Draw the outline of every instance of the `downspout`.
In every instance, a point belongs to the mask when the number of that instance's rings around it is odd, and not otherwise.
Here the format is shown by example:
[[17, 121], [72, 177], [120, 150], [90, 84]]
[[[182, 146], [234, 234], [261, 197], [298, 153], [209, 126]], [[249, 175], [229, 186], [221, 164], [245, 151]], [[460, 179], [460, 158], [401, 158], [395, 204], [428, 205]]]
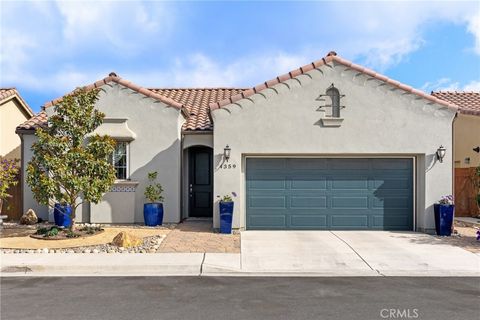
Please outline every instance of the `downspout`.
[[184, 217], [184, 188], [184, 169], [183, 165], [184, 161], [183, 156], [184, 158], [184, 151], [183, 147], [184, 145], [184, 136], [183, 131], [180, 127], [181, 134], [180, 145], [180, 212], [180, 222], [183, 221]]
[[455, 115], [452, 122], [452, 170], [452, 178], [453, 176], [452, 183], [452, 194], [454, 198], [454, 204], [455, 202], [455, 179], [456, 175], [455, 174], [455, 123], [458, 117], [458, 110], [455, 114]]
[[19, 135], [21, 142], [21, 165], [20, 176], [21, 196], [21, 203], [20, 207], [22, 215], [25, 213], [24, 208], [24, 184], [25, 186], [24, 179], [24, 170], [26, 170], [24, 154], [24, 138], [22, 133], [16, 133]]

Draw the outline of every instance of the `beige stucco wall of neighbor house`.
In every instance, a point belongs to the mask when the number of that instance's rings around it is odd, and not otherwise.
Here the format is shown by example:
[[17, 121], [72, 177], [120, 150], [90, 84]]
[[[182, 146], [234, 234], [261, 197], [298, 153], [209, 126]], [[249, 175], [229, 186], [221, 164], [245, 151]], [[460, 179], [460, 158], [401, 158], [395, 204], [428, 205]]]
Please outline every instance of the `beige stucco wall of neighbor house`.
[[20, 159], [21, 155], [21, 141], [19, 136], [14, 132], [17, 126], [29, 118], [29, 115], [22, 111], [24, 109], [16, 99], [6, 99], [0, 106], [0, 155], [9, 159]]
[[[434, 228], [433, 204], [443, 195], [452, 193], [452, 122], [455, 112], [379, 81], [350, 70], [342, 65], [325, 66], [284, 82], [238, 102], [212, 112], [215, 125], [214, 138], [215, 175], [214, 180], [214, 193], [223, 195], [235, 191], [240, 195], [235, 201], [234, 228], [245, 228], [245, 157], [257, 155], [280, 156], [361, 156], [365, 157], [386, 156], [401, 156], [416, 157], [416, 230], [430, 230]], [[333, 83], [345, 96], [340, 103], [346, 107], [340, 111], [344, 120], [340, 127], [323, 127], [319, 122], [325, 113], [316, 110], [322, 103], [316, 99]], [[236, 164], [236, 169], [220, 169], [223, 159], [223, 149], [228, 144], [231, 148], [231, 158], [228, 164]], [[448, 149], [443, 164], [436, 161], [435, 152], [441, 144]], [[214, 226], [219, 227], [218, 204], [214, 204]]]
[[480, 153], [473, 151], [473, 148], [480, 146], [480, 116], [459, 114], [454, 123], [454, 146], [455, 152], [454, 159], [455, 167], [460, 168], [476, 167], [480, 165]]

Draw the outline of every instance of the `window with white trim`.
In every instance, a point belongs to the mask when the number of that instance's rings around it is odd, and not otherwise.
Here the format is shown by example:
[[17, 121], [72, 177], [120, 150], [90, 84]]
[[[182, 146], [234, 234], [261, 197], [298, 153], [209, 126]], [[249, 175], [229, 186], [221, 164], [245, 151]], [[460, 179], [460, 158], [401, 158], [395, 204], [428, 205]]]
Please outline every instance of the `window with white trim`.
[[116, 178], [118, 180], [127, 180], [129, 177], [128, 167], [129, 161], [129, 143], [124, 141], [116, 141], [115, 149], [111, 157], [112, 165], [114, 166]]

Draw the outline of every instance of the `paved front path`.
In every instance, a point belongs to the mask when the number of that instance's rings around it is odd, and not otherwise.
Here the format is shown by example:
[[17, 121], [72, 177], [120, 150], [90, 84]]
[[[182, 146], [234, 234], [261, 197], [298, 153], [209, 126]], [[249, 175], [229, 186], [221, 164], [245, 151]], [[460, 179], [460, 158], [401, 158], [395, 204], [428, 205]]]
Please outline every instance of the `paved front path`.
[[173, 252], [190, 253], [240, 253], [240, 234], [226, 235], [213, 232], [212, 220], [193, 219], [189, 219], [177, 225], [175, 229], [169, 233], [163, 242], [160, 248], [160, 252], [165, 252], [169, 253]]
[[[0, 278], [1, 292], [0, 318], [12, 320], [34, 319], [43, 320], [68, 320], [100, 319], [104, 320], [139, 319], [232, 319], [298, 320], [329, 319], [343, 320], [352, 319], [417, 319], [430, 320], [477, 319], [480, 312], [478, 297], [480, 293], [480, 278], [310, 278], [172, 277], [35, 278], [27, 278]], [[394, 316], [390, 316], [391, 308]]]

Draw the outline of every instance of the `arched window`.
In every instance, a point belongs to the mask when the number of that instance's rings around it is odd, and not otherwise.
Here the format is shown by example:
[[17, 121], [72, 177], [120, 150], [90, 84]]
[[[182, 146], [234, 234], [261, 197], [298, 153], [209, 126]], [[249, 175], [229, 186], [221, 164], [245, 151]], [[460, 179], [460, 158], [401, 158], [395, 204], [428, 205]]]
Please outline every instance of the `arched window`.
[[340, 116], [340, 95], [339, 90], [332, 85], [327, 89], [326, 94], [326, 95], [330, 97], [331, 101], [331, 117], [339, 118]]

